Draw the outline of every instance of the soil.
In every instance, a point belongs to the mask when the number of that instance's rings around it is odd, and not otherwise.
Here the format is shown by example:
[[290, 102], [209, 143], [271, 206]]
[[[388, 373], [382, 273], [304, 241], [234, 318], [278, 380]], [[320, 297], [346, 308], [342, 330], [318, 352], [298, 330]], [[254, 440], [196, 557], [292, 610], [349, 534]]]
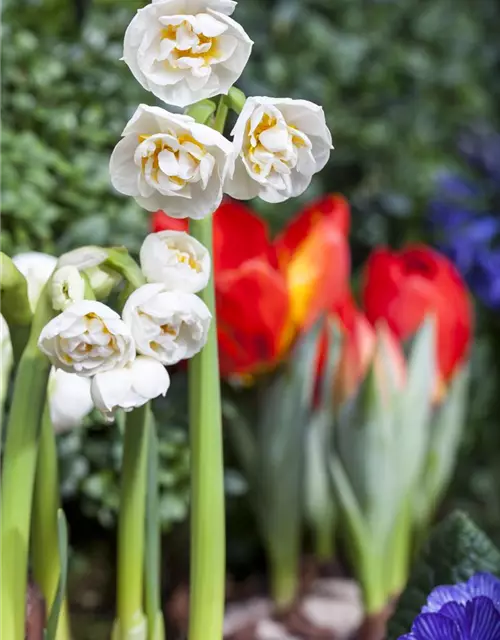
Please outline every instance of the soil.
[[[230, 581], [227, 588], [228, 602], [226, 608], [224, 640], [348, 640], [359, 627], [362, 621], [362, 605], [359, 590], [355, 582], [343, 576], [336, 566], [324, 567], [320, 570], [316, 569], [314, 563], [305, 561], [302, 570], [300, 596], [296, 604], [286, 613], [277, 614], [266, 592], [266, 586], [264, 580], [253, 577], [238, 583]], [[188, 591], [187, 586], [177, 588], [167, 605], [167, 616], [175, 625], [177, 634], [182, 636], [186, 633], [189, 610]]]

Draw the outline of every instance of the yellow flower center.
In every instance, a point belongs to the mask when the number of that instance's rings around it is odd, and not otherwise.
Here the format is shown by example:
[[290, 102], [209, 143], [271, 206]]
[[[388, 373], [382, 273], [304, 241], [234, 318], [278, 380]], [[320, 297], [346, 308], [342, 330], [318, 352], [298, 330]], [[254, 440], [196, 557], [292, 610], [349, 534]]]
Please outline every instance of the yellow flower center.
[[[167, 66], [176, 67], [176, 61], [180, 58], [201, 59], [203, 62], [203, 66], [208, 66], [217, 56], [218, 52], [217, 41], [217, 37], [208, 37], [201, 33], [196, 33], [193, 29], [192, 25], [187, 21], [183, 21], [178, 25], [169, 25], [161, 30], [162, 39], [166, 39], [177, 42], [168, 58], [164, 63]], [[193, 43], [187, 48], [178, 48], [183, 37], [188, 38]]]

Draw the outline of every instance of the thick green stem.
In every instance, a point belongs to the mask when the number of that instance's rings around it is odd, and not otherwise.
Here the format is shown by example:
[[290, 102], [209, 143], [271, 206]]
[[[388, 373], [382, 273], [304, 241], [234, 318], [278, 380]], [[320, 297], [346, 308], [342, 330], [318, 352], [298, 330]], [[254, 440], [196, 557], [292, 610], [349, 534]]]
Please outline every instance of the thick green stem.
[[37, 457], [38, 436], [45, 400], [50, 363], [37, 347], [37, 341], [41, 331], [53, 314], [47, 289], [50, 285], [50, 280], [39, 300], [33, 321], [29, 340], [20, 360], [15, 382], [11, 409], [8, 422], [2, 479], [1, 566], [0, 637], [12, 640], [24, 640], [25, 606], [32, 499]]
[[299, 569], [298, 554], [293, 554], [287, 557], [282, 553], [268, 553], [270, 564], [270, 579], [271, 595], [277, 611], [282, 612], [289, 610], [294, 603], [298, 593], [299, 581]]
[[[189, 640], [222, 640], [223, 626], [225, 571], [225, 529], [221, 409], [216, 324], [214, 284], [212, 276], [207, 286], [199, 296], [205, 301], [213, 316], [207, 342], [203, 350], [190, 361], [189, 368], [189, 402], [191, 458], [191, 562]], [[209, 217], [199, 221], [190, 221], [190, 234], [200, 241], [212, 254], [212, 221]]]
[[158, 460], [158, 442], [154, 417], [150, 407], [147, 412], [149, 442], [148, 447], [148, 480], [146, 510], [145, 588], [145, 598], [148, 629], [148, 640], [164, 640], [165, 636], [164, 622], [161, 603], [161, 525], [159, 511]]
[[314, 554], [316, 559], [320, 562], [327, 562], [332, 560], [335, 555], [335, 537], [334, 533], [335, 529], [335, 517], [333, 513], [326, 513], [321, 520], [315, 523], [313, 527]]
[[148, 427], [150, 423], [147, 418], [149, 407], [145, 405], [128, 414], [125, 428], [121, 486], [120, 509], [118, 527], [117, 592], [117, 616], [113, 632], [113, 640], [146, 640], [146, 621], [143, 610], [144, 556], [147, 470], [148, 448]]
[[[58, 528], [58, 511], [60, 507], [57, 450], [54, 431], [50, 418], [48, 404], [46, 404], [43, 416], [39, 442], [33, 502], [32, 523], [32, 539], [31, 546], [34, 577], [36, 584], [41, 588], [49, 612], [52, 608], [61, 572], [61, 565], [59, 555]], [[70, 634], [67, 600], [64, 599], [59, 616], [57, 629], [56, 640], [69, 640]]]
[[377, 614], [385, 608], [389, 600], [389, 594], [386, 585], [387, 582], [385, 560], [384, 555], [372, 549], [365, 548], [359, 555], [357, 559], [358, 569], [358, 576], [363, 594], [366, 614], [371, 615]]

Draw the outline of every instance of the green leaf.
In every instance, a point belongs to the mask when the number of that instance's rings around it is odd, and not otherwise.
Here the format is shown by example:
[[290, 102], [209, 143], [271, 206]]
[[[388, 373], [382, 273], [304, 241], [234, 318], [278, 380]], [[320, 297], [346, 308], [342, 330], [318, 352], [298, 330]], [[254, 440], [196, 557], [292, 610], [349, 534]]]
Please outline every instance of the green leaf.
[[430, 592], [437, 586], [465, 581], [477, 572], [489, 572], [500, 576], [500, 552], [486, 535], [470, 519], [465, 513], [456, 510], [435, 528], [423, 550], [418, 561], [413, 570], [406, 588], [402, 595], [395, 613], [389, 624], [388, 640], [396, 640], [401, 635], [410, 631], [413, 620], [418, 615]]
[[50, 613], [46, 629], [44, 635], [44, 640], [55, 640], [57, 631], [58, 620], [66, 590], [66, 586], [68, 562], [68, 536], [66, 519], [63, 511], [59, 508], [58, 513], [58, 544], [59, 558], [61, 570], [55, 597]]
[[454, 470], [458, 452], [462, 439], [468, 399], [467, 391], [469, 378], [468, 368], [464, 367], [461, 371], [457, 372], [448, 391], [447, 397], [437, 411], [431, 423], [430, 438], [424, 469], [418, 487], [418, 499], [416, 503], [416, 517], [425, 525], [432, 518], [432, 514], [447, 487]]

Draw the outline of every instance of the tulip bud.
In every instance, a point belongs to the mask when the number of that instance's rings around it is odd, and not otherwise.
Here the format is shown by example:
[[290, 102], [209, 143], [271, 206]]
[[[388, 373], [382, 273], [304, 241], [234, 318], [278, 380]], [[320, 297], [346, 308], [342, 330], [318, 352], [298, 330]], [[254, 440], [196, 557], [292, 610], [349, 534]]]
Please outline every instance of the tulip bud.
[[361, 312], [356, 312], [353, 328], [350, 332], [346, 332], [337, 374], [335, 381], [334, 395], [336, 403], [340, 404], [352, 397], [365, 377], [371, 362], [374, 361], [375, 374], [382, 397], [386, 397], [392, 388], [402, 388], [404, 384], [406, 367], [404, 356], [400, 343], [386, 325], [380, 325], [375, 332], [372, 326]]
[[97, 408], [110, 419], [115, 411], [120, 408], [129, 411], [144, 404], [150, 400], [161, 395], [166, 396], [170, 383], [169, 375], [164, 366], [157, 360], [143, 356], [138, 356], [134, 361], [125, 367], [108, 372], [97, 374], [92, 380], [91, 390], [92, 398]]
[[72, 304], [83, 300], [85, 296], [85, 283], [77, 268], [73, 266], [64, 266], [56, 269], [52, 279], [52, 302], [54, 310], [58, 311], [62, 311]]

